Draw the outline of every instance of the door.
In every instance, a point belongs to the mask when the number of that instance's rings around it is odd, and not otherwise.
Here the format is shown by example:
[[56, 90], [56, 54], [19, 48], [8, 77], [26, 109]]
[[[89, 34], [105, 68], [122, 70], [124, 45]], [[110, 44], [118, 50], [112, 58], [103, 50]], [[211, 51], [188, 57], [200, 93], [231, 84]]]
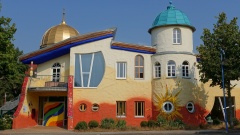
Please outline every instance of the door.
[[46, 126], [57, 126], [62, 127], [64, 124], [64, 102], [45, 102], [43, 110], [43, 125]]

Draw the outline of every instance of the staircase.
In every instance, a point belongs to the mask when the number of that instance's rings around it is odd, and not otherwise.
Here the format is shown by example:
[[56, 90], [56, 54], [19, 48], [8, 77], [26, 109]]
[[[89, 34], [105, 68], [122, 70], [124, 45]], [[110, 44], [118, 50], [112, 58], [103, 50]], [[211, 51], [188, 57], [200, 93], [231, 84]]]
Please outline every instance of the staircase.
[[0, 109], [0, 116], [1, 118], [3, 114], [6, 114], [13, 115], [13, 114], [15, 111], [15, 109], [18, 105], [20, 97], [20, 95], [18, 96], [12, 100], [11, 101], [7, 101]]

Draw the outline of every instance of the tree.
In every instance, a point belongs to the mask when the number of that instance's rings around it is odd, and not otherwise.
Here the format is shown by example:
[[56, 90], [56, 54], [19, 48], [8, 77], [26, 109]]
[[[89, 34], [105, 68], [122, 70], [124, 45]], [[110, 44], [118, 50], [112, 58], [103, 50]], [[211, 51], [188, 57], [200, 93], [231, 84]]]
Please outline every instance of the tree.
[[24, 71], [26, 71], [27, 67], [18, 61], [18, 56], [22, 55], [24, 53], [17, 48], [15, 48], [13, 43], [12, 42], [14, 39], [14, 35], [16, 31], [15, 24], [11, 24], [11, 20], [10, 18], [6, 18], [2, 16], [0, 19], [0, 93], [1, 99], [3, 99], [2, 97], [7, 93], [8, 100], [13, 98], [18, 95], [21, 91], [21, 86], [23, 81], [24, 75]]
[[[223, 64], [224, 68], [224, 86], [226, 89], [228, 98], [229, 106], [231, 107], [233, 103], [231, 99], [231, 91], [236, 85], [232, 84], [230, 80], [239, 80], [240, 74], [240, 34], [239, 27], [237, 24], [237, 18], [233, 18], [228, 24], [227, 17], [225, 13], [219, 14], [217, 23], [215, 24], [212, 32], [208, 29], [204, 29], [201, 38], [203, 42], [197, 49], [200, 55], [200, 61], [197, 67], [198, 67], [200, 74], [200, 81], [204, 83], [208, 82], [211, 78], [211, 82], [210, 86], [220, 86], [221, 89], [223, 83], [222, 79], [222, 75], [221, 64]], [[230, 126], [233, 127], [233, 113], [231, 108], [228, 113], [230, 118]], [[223, 61], [221, 61], [220, 55], [222, 49], [225, 53], [225, 57]]]

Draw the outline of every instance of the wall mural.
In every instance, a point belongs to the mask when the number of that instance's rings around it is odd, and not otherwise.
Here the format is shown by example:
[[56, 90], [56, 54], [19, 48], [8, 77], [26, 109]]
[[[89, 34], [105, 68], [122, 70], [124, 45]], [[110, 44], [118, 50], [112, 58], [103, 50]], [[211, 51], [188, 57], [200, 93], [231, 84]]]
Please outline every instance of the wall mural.
[[64, 125], [63, 121], [64, 123], [64, 103], [60, 102], [48, 102], [44, 104], [44, 121], [43, 125], [46, 126], [62, 126]]

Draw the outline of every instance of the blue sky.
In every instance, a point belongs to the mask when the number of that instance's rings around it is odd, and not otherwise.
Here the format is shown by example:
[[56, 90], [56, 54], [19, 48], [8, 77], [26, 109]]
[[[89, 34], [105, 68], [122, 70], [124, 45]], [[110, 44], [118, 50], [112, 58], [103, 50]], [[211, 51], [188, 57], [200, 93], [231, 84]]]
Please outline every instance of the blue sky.
[[[0, 11], [1, 16], [12, 18], [12, 23], [16, 23], [17, 31], [14, 36], [15, 38], [14, 45], [25, 53], [31, 52], [35, 50], [39, 49], [42, 37], [45, 31], [51, 27], [60, 24], [62, 17], [63, 7], [66, 12], [66, 20], [67, 24], [78, 30], [82, 34], [103, 30], [114, 27], [117, 27], [116, 41], [145, 45], [150, 45], [151, 41], [150, 34], [147, 32], [155, 18], [159, 13], [165, 10], [169, 4], [169, 0], [14, 0], [1, 0], [2, 6], [1, 13]], [[233, 0], [229, 1], [223, 0], [172, 0], [174, 6], [183, 12], [187, 15], [191, 23], [196, 29], [193, 36], [194, 52], [197, 53], [196, 46], [199, 46], [202, 42], [200, 38], [204, 28], [212, 29], [217, 20], [215, 17], [219, 15], [219, 13], [224, 12], [226, 13], [229, 21], [235, 17], [240, 18], [240, 0]], [[237, 24], [240, 25], [240, 19]]]

